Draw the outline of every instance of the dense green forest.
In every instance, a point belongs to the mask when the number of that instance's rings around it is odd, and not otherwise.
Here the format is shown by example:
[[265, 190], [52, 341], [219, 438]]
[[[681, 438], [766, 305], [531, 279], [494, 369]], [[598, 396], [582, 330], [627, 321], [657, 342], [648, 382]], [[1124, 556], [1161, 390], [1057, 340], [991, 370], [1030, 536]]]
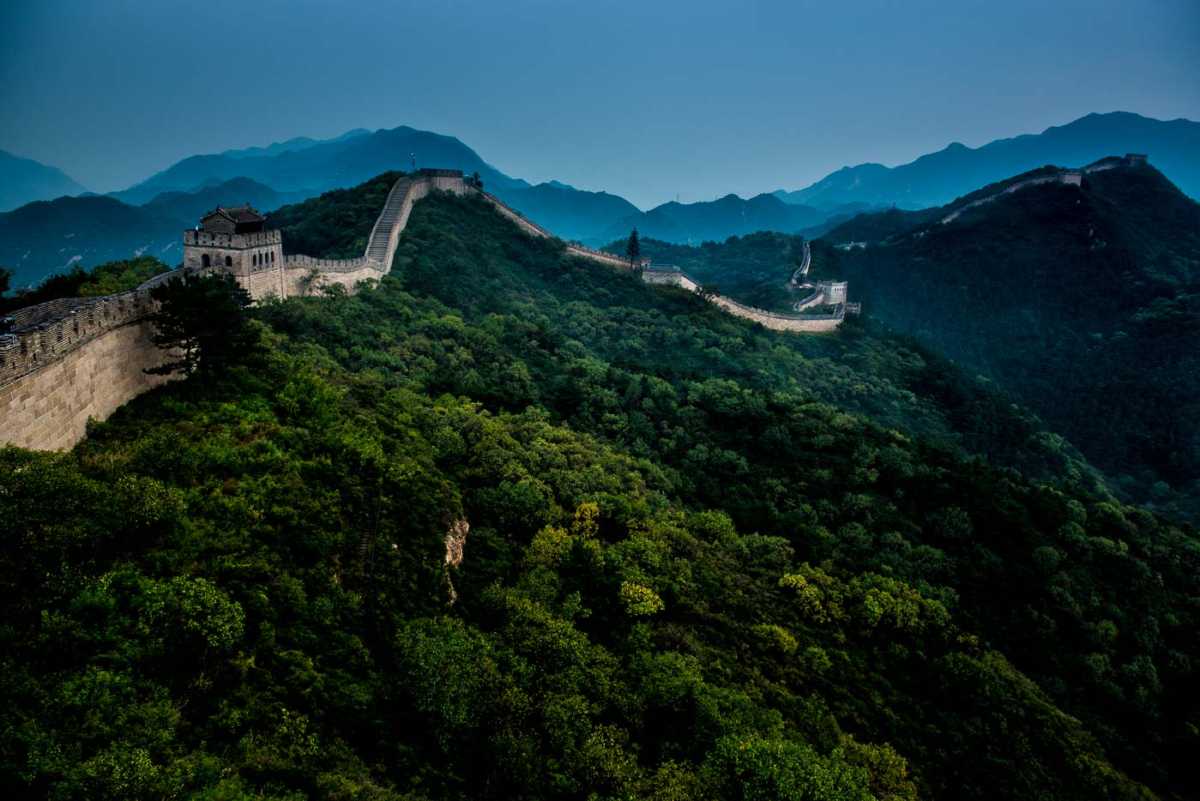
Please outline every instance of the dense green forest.
[[997, 383], [1034, 411], [1116, 481], [1129, 498], [1193, 519], [1200, 511], [1200, 363], [1196, 346], [1200, 327], [1200, 206], [1183, 195], [1152, 167], [1121, 167], [1085, 175], [1083, 188], [1055, 184], [1028, 188], [966, 212], [951, 224], [930, 223], [930, 212], [869, 215], [830, 234], [836, 240], [868, 239], [870, 230], [888, 240], [865, 248], [827, 254], [870, 314]]
[[[723, 314], [699, 298], [563, 255], [562, 243], [527, 238], [479, 199], [435, 195], [416, 205], [390, 274], [374, 289], [264, 304], [253, 311], [239, 363], [163, 387], [128, 404], [67, 455], [0, 450], [0, 704], [0, 780], [13, 798], [398, 799], [506, 798], [801, 799], [1185, 799], [1200, 791], [1189, 761], [1200, 745], [1200, 711], [1192, 691], [1200, 649], [1200, 543], [1194, 530], [1113, 500], [1080, 455], [1007, 397], [908, 340], [853, 323], [835, 337], [780, 335]], [[378, 213], [351, 190], [280, 211], [290, 230], [303, 230], [309, 214], [341, 222], [337, 232], [310, 225], [332, 256], [355, 241]], [[460, 532], [469, 524], [462, 564], [447, 564], [447, 532]]]
[[314, 199], [282, 207], [268, 215], [267, 227], [280, 229], [287, 252], [330, 258], [353, 258], [363, 255], [373, 225], [391, 189], [401, 173], [388, 171], [354, 188], [329, 191]]
[[172, 268], [155, 258], [147, 256], [141, 256], [132, 259], [103, 263], [89, 270], [77, 266], [67, 273], [51, 276], [34, 289], [19, 291], [5, 298], [4, 291], [7, 287], [2, 274], [7, 271], [0, 267], [0, 313], [61, 298], [78, 297], [96, 297], [113, 294], [135, 288], [151, 278]]

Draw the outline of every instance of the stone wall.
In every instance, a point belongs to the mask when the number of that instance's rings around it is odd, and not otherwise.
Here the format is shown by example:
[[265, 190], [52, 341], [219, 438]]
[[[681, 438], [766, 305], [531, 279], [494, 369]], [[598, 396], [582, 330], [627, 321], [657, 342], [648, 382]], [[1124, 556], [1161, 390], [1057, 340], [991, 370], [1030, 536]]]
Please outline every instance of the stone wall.
[[1082, 183], [1082, 170], [1062, 170], [1053, 174], [1032, 178], [1012, 184], [997, 193], [972, 201], [960, 207], [944, 217], [940, 220], [940, 224], [948, 224], [969, 210], [994, 201], [1001, 196], [1013, 193], [1029, 187], [1053, 183], [1058, 183], [1080, 187]]
[[[162, 363], [163, 355], [150, 339], [152, 332], [146, 319], [155, 309], [149, 290], [172, 276], [164, 273], [135, 290], [101, 298], [74, 298], [57, 300], [13, 312], [14, 333], [0, 336], [0, 443], [45, 450], [68, 448], [84, 437], [88, 418], [104, 419], [119, 406], [166, 379], [143, 372]], [[325, 285], [339, 284], [351, 292], [361, 281], [378, 280], [390, 269], [392, 257], [414, 203], [434, 190], [462, 193], [468, 191], [459, 171], [425, 170], [415, 177], [399, 179], [371, 233], [378, 255], [343, 260], [283, 255], [281, 233], [277, 230], [239, 234], [188, 230], [183, 235], [185, 247], [184, 270], [195, 273], [229, 271], [254, 299], [308, 295]]]
[[157, 366], [163, 362], [163, 353], [150, 340], [150, 323], [135, 322], [107, 330], [56, 360], [0, 387], [0, 443], [41, 450], [67, 449], [84, 437], [89, 418], [104, 420], [119, 407], [137, 395], [164, 382], [167, 377], [144, 374], [144, 369]]
[[771, 330], [814, 333], [834, 331], [840, 326], [844, 318], [844, 310], [840, 307], [838, 312], [832, 315], [806, 317], [777, 314], [745, 305], [719, 295], [711, 295], [706, 298], [730, 314], [756, 322]]
[[[69, 299], [70, 302], [56, 301], [20, 310], [13, 314], [16, 332], [0, 338], [0, 387], [61, 359], [68, 353], [114, 329], [142, 319], [154, 310], [148, 290], [140, 288], [115, 295], [89, 299]], [[44, 310], [48, 307], [60, 309], [56, 317], [46, 319]]]
[[[844, 319], [845, 309], [843, 304], [832, 314], [803, 316], [780, 314], [748, 306], [717, 294], [704, 294], [705, 299], [732, 315], [753, 321], [773, 330], [800, 332], [823, 332], [835, 330]], [[648, 284], [676, 286], [695, 293], [701, 292], [701, 285], [677, 267], [646, 267], [642, 272], [642, 280]], [[840, 303], [844, 304], [847, 283], [821, 282], [815, 294], [824, 299], [827, 293], [840, 293]]]

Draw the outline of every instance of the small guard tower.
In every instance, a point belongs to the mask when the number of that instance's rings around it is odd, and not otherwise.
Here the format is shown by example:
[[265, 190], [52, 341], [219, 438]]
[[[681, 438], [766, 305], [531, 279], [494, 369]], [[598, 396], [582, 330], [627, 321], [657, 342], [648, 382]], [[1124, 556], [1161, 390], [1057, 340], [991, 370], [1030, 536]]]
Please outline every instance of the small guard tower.
[[259, 273], [282, 269], [284, 261], [280, 231], [265, 229], [266, 218], [248, 204], [236, 207], [218, 207], [204, 215], [196, 228], [184, 232], [184, 268], [203, 270], [223, 269], [243, 279]]

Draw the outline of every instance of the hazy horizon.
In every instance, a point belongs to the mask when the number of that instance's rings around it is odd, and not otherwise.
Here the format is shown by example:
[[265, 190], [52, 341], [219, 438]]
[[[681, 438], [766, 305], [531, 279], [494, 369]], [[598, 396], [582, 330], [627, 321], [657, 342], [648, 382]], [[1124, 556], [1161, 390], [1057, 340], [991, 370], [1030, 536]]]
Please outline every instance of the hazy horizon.
[[128, 0], [100, 3], [59, 1], [8, 5], [0, 13], [0, 77], [10, 101], [0, 105], [0, 149], [59, 167], [94, 192], [121, 190], [187, 156], [266, 144], [301, 136], [328, 139], [351, 129], [408, 126], [457, 137], [503, 172], [535, 182], [556, 179], [583, 189], [613, 191], [646, 208], [677, 197], [684, 202], [802, 187], [841, 167], [866, 162], [898, 165], [957, 141], [971, 147], [1069, 122], [1089, 113], [1128, 111], [1159, 119], [1200, 119], [1200, 6], [1174, 1], [1147, 8], [1122, 0], [1062, 4], [1050, 10], [1028, 1], [1005, 6], [867, 3], [832, 9], [811, 4], [613, 3], [604, 8], [570, 9], [531, 0], [481, 10], [468, 3], [377, 5], [352, 16], [315, 2], [267, 3], [253, 9], [220, 0], [195, 9], [167, 2], [146, 8]]

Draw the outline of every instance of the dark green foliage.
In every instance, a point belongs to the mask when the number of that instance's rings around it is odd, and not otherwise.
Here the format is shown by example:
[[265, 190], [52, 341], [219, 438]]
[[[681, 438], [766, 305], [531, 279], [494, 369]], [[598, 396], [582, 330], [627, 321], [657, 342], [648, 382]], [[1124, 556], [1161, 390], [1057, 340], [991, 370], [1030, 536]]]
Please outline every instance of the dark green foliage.
[[247, 311], [251, 298], [230, 273], [219, 272], [201, 276], [193, 275], [175, 276], [151, 290], [151, 297], [161, 305], [151, 318], [155, 332], [152, 338], [155, 345], [167, 352], [167, 362], [146, 372], [166, 375], [177, 372], [189, 375], [198, 372], [216, 376], [228, 369], [230, 365], [247, 361], [258, 348], [259, 331], [249, 321]]
[[641, 248], [637, 230], [635, 227], [631, 232], [625, 245], [625, 255], [631, 266], [635, 266], [641, 259]]
[[301, 203], [285, 206], [269, 214], [267, 227], [280, 229], [288, 252], [331, 258], [351, 258], [363, 255], [373, 225], [395, 181], [402, 175], [398, 172], [387, 172], [353, 189], [333, 190]]
[[[526, 238], [478, 199], [434, 196], [416, 206], [390, 277], [353, 297], [295, 298], [253, 312], [270, 330], [262, 364], [227, 368], [220, 381], [172, 383], [129, 404], [68, 455], [0, 450], [0, 781], [14, 798], [487, 798], [1138, 799], [1195, 797], [1191, 766], [1200, 714], [1195, 701], [1200, 550], [1195, 534], [1098, 494], [1068, 450], [1035, 449], [1045, 434], [975, 382], [898, 341], [856, 327], [836, 337], [784, 337], [722, 315], [691, 295], [643, 287], [635, 277], [564, 257], [560, 244]], [[1001, 446], [1057, 479], [1046, 484], [966, 454], [958, 445]], [[460, 517], [472, 525], [461, 566], [445, 568], [445, 532]], [[995, 404], [995, 431], [968, 422]]]
[[96, 297], [113, 294], [133, 289], [158, 274], [169, 271], [170, 267], [154, 257], [143, 256], [132, 259], [105, 263], [88, 270], [78, 267], [73, 268], [70, 272], [50, 277], [35, 289], [17, 293], [11, 297], [0, 297], [0, 311], [8, 311], [60, 298], [83, 297]]
[[[803, 237], [771, 232], [760, 232], [738, 237], [731, 237], [723, 242], [705, 242], [699, 246], [682, 245], [644, 238], [640, 240], [641, 253], [655, 264], [677, 266], [703, 284], [719, 284], [725, 294], [739, 301], [759, 308], [788, 312], [799, 296], [787, 287], [802, 251]], [[605, 248], [610, 252], [621, 254], [624, 243], [613, 243]]]

